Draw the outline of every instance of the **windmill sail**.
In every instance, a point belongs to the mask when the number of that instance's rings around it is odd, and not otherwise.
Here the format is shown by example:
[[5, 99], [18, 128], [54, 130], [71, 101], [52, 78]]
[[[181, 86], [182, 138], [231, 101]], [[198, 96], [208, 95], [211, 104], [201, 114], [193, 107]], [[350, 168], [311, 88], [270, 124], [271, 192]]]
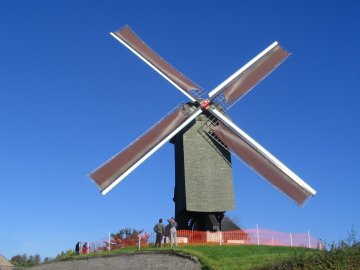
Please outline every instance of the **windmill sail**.
[[101, 194], [105, 195], [109, 191], [131, 172], [137, 167], [159, 148], [174, 136], [183, 128], [196, 118], [201, 112], [200, 108], [190, 114], [184, 114], [182, 107], [169, 114], [142, 136], [131, 144], [121, 152], [114, 156], [114, 157], [90, 174], [90, 177], [94, 180], [101, 190]]
[[316, 191], [307, 184], [288, 168], [252, 139], [243, 131], [218, 111], [213, 109], [213, 112], [221, 122], [212, 128], [212, 132], [230, 149], [238, 155], [242, 160], [266, 179], [278, 189], [286, 194], [296, 202], [301, 205], [310, 197], [315, 195]]
[[[272, 44], [210, 92], [208, 100], [201, 98], [204, 90], [194, 83], [168, 63], [141, 40], [129, 27], [126, 26], [110, 34], [190, 99], [187, 107], [178, 108], [161, 120], [143, 135], [108, 161], [92, 172], [90, 176], [100, 189], [103, 196], [107, 193], [163, 145], [171, 139], [175, 146], [177, 167], [174, 199], [177, 219], [181, 221], [184, 228], [192, 227], [196, 223], [204, 229], [209, 230], [207, 226], [209, 215], [222, 213], [233, 207], [233, 199], [229, 197], [233, 190], [232, 182], [230, 150], [237, 156], [266, 179], [275, 187], [287, 195], [300, 205], [304, 204], [307, 199], [316, 194], [315, 190], [232, 122], [217, 109], [220, 104], [229, 107], [246, 94], [287, 58], [290, 54], [276, 42]], [[214, 148], [207, 151], [203, 150], [214, 142], [206, 136], [206, 132], [220, 141], [226, 148]], [[213, 195], [218, 196], [220, 188], [227, 200], [216, 200]], [[208, 164], [208, 167], [198, 166], [201, 162]], [[214, 158], [215, 154], [221, 159], [221, 163]], [[204, 140], [204, 145], [197, 142]], [[222, 184], [228, 181], [227, 187]], [[195, 159], [200, 157], [202, 162]]]
[[148, 46], [127, 26], [126, 26], [118, 31], [111, 33], [114, 37], [124, 45], [145, 62], [173, 85], [187, 96], [190, 100], [194, 101], [197, 99], [193, 96], [202, 94], [203, 90], [199, 86], [194, 83], [181, 73], [168, 63], [155, 52]]
[[232, 75], [226, 80], [209, 93], [210, 98], [213, 99], [218, 95], [221, 94], [223, 95], [227, 104], [239, 99], [252, 89], [255, 86], [270, 73], [289, 56], [289, 53], [280, 47], [280, 45], [276, 42], [275, 42], [267, 48], [250, 61], [244, 66]]

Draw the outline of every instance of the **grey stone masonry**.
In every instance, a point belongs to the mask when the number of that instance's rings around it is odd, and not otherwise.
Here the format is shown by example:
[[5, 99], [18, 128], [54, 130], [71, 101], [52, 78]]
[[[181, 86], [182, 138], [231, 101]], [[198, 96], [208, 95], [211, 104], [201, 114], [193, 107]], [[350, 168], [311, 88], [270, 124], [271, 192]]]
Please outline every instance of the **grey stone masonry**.
[[201, 265], [197, 259], [189, 256], [176, 254], [171, 252], [136, 252], [138, 253], [123, 254], [75, 260], [58, 262], [45, 264], [31, 268], [33, 270], [116, 270], [120, 269], [125, 270], [136, 270], [140, 269], [157, 270], [168, 269], [179, 270], [183, 270], [187, 269], [192, 270], [201, 270]]

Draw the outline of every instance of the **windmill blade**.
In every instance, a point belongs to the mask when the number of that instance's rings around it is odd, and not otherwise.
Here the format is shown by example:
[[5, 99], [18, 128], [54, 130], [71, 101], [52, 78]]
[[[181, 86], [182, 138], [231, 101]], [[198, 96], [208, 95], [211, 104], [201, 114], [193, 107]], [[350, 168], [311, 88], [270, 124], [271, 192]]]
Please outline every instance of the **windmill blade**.
[[174, 136], [198, 116], [202, 111], [198, 109], [189, 114], [185, 114], [182, 108], [177, 109], [161, 120], [143, 135], [126, 148], [90, 174], [90, 176], [100, 188], [102, 194], [105, 195], [137, 167]]
[[119, 30], [110, 34], [114, 37], [147, 64], [156, 71], [173, 85], [184, 94], [192, 101], [196, 100], [195, 96], [199, 96], [204, 92], [199, 86], [194, 83], [181, 73], [168, 63], [156, 53], [148, 46], [132, 31], [130, 27], [126, 26]]
[[229, 148], [234, 152], [246, 163], [271, 183], [275, 187], [286, 194], [296, 202], [301, 205], [310, 197], [315, 195], [316, 191], [307, 184], [293, 172], [243, 131], [216, 109], [212, 109], [212, 113], [221, 121], [218, 125], [211, 128], [213, 133]]
[[241, 98], [269, 74], [273, 70], [285, 60], [289, 55], [289, 53], [279, 46], [278, 42], [275, 42], [272, 44], [250, 61], [213, 90], [209, 94], [210, 99], [214, 99], [221, 94], [225, 99], [225, 103], [228, 104]]

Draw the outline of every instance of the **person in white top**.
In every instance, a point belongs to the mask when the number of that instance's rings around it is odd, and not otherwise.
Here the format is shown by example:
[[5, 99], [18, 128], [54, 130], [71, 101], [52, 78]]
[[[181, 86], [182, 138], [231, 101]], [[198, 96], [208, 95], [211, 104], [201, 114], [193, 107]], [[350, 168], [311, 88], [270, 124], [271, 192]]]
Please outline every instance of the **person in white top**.
[[177, 230], [176, 230], [178, 226], [178, 225], [175, 219], [173, 218], [175, 217], [171, 217], [171, 219], [166, 220], [169, 222], [170, 226], [170, 235], [171, 247], [175, 246], [173, 245], [177, 246]]

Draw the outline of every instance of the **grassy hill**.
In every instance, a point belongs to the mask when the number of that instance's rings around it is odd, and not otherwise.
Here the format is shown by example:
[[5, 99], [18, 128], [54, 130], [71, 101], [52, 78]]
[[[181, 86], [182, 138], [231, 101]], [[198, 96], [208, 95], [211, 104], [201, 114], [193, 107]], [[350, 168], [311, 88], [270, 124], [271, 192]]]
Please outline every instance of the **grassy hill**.
[[277, 262], [286, 260], [296, 256], [308, 256], [311, 254], [316, 253], [319, 251], [303, 248], [263, 246], [188, 246], [177, 250], [179, 252], [195, 256], [199, 259], [205, 269], [212, 269], [216, 270], [220, 269], [225, 270], [231, 270], [235, 269], [244, 270], [249, 270], [269, 264], [273, 264]]
[[316, 253], [319, 251], [303, 248], [280, 247], [266, 246], [248, 246], [189, 246], [179, 247], [174, 250], [168, 247], [158, 248], [144, 248], [139, 251], [135, 248], [127, 248], [116, 250], [110, 252], [92, 253], [94, 254], [76, 256], [70, 255], [63, 258], [60, 260], [69, 260], [86, 259], [90, 257], [112, 255], [124, 253], [144, 253], [149, 252], [149, 255], [155, 251], [161, 253], [161, 252], [168, 253], [179, 253], [193, 256], [198, 258], [204, 269], [210, 270], [216, 270], [220, 269], [229, 270], [236, 269], [245, 270], [249, 270], [292, 258], [294, 256], [308, 256], [311, 254]]
[[[354, 229], [349, 235], [348, 239], [341, 241], [337, 244], [332, 244], [326, 249], [322, 250], [294, 247], [255, 246], [246, 245], [240, 246], [185, 246], [179, 247], [173, 250], [168, 247], [158, 248], [143, 248], [140, 252], [145, 253], [150, 251], [148, 254], [156, 252], [174, 253], [180, 253], [197, 257], [202, 265], [203, 269], [212, 270], [230, 270], [234, 269], [245, 270], [298, 270], [302, 269], [321, 270], [360, 270], [360, 242], [357, 238]], [[140, 251], [135, 248], [123, 248], [125, 249], [114, 250], [110, 252], [95, 253], [90, 255], [70, 256], [65, 256], [65, 259], [79, 259], [98, 256], [114, 255], [120, 253], [135, 253]]]
[[342, 241], [338, 244], [334, 244], [330, 246], [328, 250], [324, 250], [313, 253], [303, 254], [297, 254], [285, 260], [278, 262], [273, 263], [254, 269], [255, 270], [294, 270], [301, 269], [308, 270], [306, 269], [317, 270], [360, 270], [360, 242], [355, 242], [352, 244], [347, 243], [349, 242]]
[[328, 249], [322, 250], [316, 250], [304, 248], [279, 247], [263, 246], [249, 246], [201, 247], [191, 246], [183, 249], [179, 252], [187, 252], [198, 257], [205, 269], [221, 269], [228, 270], [232, 269], [251, 270], [326, 270], [360, 270], [360, 242], [353, 239], [349, 241], [341, 241], [340, 243], [330, 245]]

